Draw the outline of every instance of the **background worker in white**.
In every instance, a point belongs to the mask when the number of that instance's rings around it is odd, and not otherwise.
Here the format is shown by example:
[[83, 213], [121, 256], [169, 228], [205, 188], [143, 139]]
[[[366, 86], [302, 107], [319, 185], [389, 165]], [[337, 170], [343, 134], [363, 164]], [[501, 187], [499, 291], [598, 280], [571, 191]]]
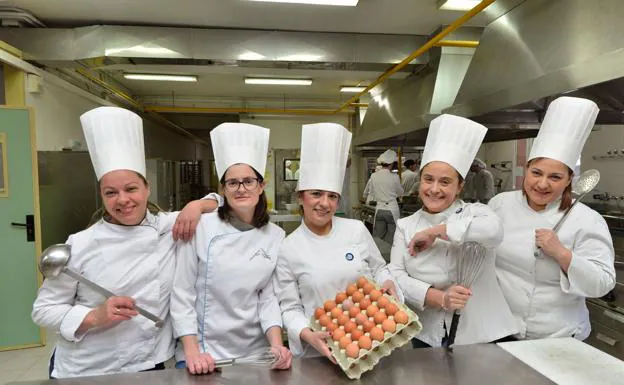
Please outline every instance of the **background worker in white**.
[[[488, 204], [502, 219], [505, 231], [504, 241], [498, 246], [496, 263], [499, 282], [519, 327], [519, 337], [529, 339], [556, 337], [573, 337], [582, 340], [588, 337], [591, 328], [588, 311], [585, 302], [585, 297], [602, 297], [615, 286], [614, 248], [607, 224], [599, 214], [582, 203], [576, 205], [557, 233], [551, 230], [572, 204], [571, 182], [574, 168], [598, 114], [598, 107], [591, 101], [579, 98], [561, 97], [550, 103], [537, 137], [534, 141], [526, 168], [522, 190], [498, 194]], [[537, 247], [542, 248], [535, 257]]]
[[373, 199], [376, 203], [376, 210], [373, 228], [373, 236], [391, 244], [393, 239], [396, 222], [400, 218], [400, 213], [397, 198], [403, 196], [403, 189], [399, 178], [397, 174], [391, 172], [392, 165], [397, 159], [396, 153], [392, 150], [387, 150], [379, 156], [378, 162], [383, 167], [370, 176], [370, 193]]
[[417, 171], [418, 164], [413, 160], [409, 159], [404, 162], [405, 170], [403, 171], [401, 176], [402, 180], [402, 184], [404, 195], [409, 195], [409, 193], [412, 189], [419, 179], [419, 174]]
[[[153, 207], [148, 201], [150, 191], [146, 178], [142, 119], [133, 112], [115, 107], [100, 107], [83, 114], [80, 118], [92, 163], [97, 177], [103, 206], [103, 217], [87, 229], [70, 236], [66, 243], [71, 246], [70, 268], [119, 295], [108, 299], [88, 287], [65, 275], [45, 280], [33, 305], [32, 317], [36, 324], [53, 330], [59, 334], [50, 364], [50, 377], [57, 378], [97, 375], [124, 372], [132, 372], [165, 367], [162, 363], [173, 356], [174, 343], [169, 315], [169, 302], [175, 264], [174, 241], [171, 232], [178, 213], [150, 212]], [[201, 211], [213, 211], [218, 206], [214, 200], [191, 202], [181, 215], [198, 221]], [[166, 321], [161, 329], [155, 327], [154, 322], [136, 314], [135, 303]]]
[[476, 202], [487, 204], [491, 198], [495, 195], [494, 190], [494, 178], [491, 172], [486, 169], [486, 165], [480, 158], [475, 158], [469, 170], [474, 174], [471, 180], [471, 187], [473, 191], [473, 195]]
[[175, 336], [183, 341], [183, 358], [178, 350], [178, 360], [185, 360], [190, 374], [213, 372], [215, 360], [236, 358], [271, 348], [278, 359], [273, 368], [284, 369], [290, 367], [292, 354], [282, 345], [281, 330], [282, 322], [279, 306], [273, 290], [272, 278], [277, 261], [278, 252], [285, 231], [269, 221], [264, 179], [270, 130], [257, 126], [239, 123], [223, 123], [211, 131], [211, 140], [217, 172], [225, 200], [224, 205], [215, 213], [202, 215], [194, 238], [191, 242], [178, 245], [174, 284], [171, 307]]
[[[421, 164], [421, 178], [419, 196], [423, 203], [423, 208], [410, 216], [399, 220], [391, 253], [391, 262], [389, 267], [405, 296], [406, 303], [418, 313], [423, 329], [414, 342], [414, 347], [439, 346], [444, 344], [451, 325], [454, 310], [463, 309], [455, 341], [456, 345], [491, 342], [510, 336], [517, 331], [514, 320], [496, 280], [495, 265], [495, 247], [502, 241], [503, 233], [502, 224], [494, 212], [485, 205], [464, 203], [458, 197], [463, 185], [463, 180], [485, 135], [487, 128], [468, 119], [450, 115], [442, 115], [431, 121]], [[455, 284], [457, 277], [457, 263], [460, 247], [463, 242], [476, 242], [487, 249], [486, 258], [472, 287], [467, 288]]]
[[334, 298], [337, 292], [346, 290], [347, 286], [361, 276], [369, 277], [394, 294], [396, 288], [389, 272], [367, 229], [361, 221], [336, 217], [334, 215], [339, 202], [351, 138], [351, 133], [338, 124], [328, 123], [303, 125], [301, 151], [301, 171], [298, 188], [300, 204], [303, 208], [303, 220], [301, 225], [283, 241], [277, 266], [275, 290], [278, 297], [285, 327], [288, 332], [289, 345], [296, 356], [313, 356], [324, 355], [333, 361], [326, 343], [327, 333], [314, 332], [308, 327], [315, 308], [323, 305], [324, 301]]

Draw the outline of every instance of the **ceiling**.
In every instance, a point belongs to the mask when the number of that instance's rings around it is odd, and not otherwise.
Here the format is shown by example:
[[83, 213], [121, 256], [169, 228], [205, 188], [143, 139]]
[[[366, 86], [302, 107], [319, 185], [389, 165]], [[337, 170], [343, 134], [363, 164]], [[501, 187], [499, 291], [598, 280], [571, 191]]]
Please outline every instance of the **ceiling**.
[[[14, 6], [28, 10], [49, 26], [83, 26], [97, 24], [212, 27], [276, 30], [343, 32], [393, 34], [412, 34], [427, 35], [441, 25], [450, 23], [463, 13], [454, 11], [439, 11], [436, 7], [436, 0], [360, 0], [357, 7], [345, 7], [266, 3], [243, 0], [131, 0], [56, 0], [52, 1], [30, 0], [0, 0], [0, 5]], [[475, 19], [467, 25], [483, 26], [485, 22], [485, 15]]]

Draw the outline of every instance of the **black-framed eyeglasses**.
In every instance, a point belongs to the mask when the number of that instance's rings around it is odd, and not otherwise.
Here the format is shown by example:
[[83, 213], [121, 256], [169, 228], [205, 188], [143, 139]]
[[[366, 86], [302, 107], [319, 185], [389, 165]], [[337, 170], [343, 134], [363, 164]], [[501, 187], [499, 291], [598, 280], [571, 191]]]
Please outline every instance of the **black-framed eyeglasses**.
[[254, 178], [248, 177], [250, 178], [245, 178], [241, 180], [233, 179], [229, 179], [225, 181], [225, 189], [230, 192], [234, 192], [238, 190], [241, 185], [243, 186], [245, 190], [250, 191], [256, 188], [259, 182], [258, 178]]

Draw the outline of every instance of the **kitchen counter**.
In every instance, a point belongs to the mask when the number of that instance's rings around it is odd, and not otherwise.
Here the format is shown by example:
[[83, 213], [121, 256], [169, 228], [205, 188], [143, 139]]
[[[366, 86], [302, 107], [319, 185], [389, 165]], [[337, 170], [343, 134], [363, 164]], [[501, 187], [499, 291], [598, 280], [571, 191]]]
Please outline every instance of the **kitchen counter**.
[[458, 346], [452, 353], [447, 353], [443, 348], [396, 350], [392, 355], [381, 360], [374, 370], [366, 373], [357, 381], [349, 380], [343, 372], [324, 358], [315, 358], [294, 360], [292, 369], [287, 371], [272, 371], [262, 367], [244, 366], [224, 368], [221, 373], [199, 376], [191, 376], [184, 370], [171, 369], [162, 371], [78, 378], [62, 380], [46, 380], [11, 383], [23, 385], [145, 385], [278, 384], [316, 385], [321, 384], [382, 384], [473, 385], [495, 384], [500, 385], [546, 385], [552, 382], [498, 346], [491, 344]]

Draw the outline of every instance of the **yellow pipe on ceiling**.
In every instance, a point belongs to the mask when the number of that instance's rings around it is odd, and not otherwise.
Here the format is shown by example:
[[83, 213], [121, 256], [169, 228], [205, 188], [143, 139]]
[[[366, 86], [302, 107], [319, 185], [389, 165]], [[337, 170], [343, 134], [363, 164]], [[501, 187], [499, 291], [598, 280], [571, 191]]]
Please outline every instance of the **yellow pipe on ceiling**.
[[472, 48], [477, 48], [479, 45], [479, 41], [471, 41], [451, 40], [442, 40], [435, 44], [435, 46], [440, 47], [451, 47]]
[[484, 0], [482, 1], [451, 24], [445, 28], [439, 33], [403, 60], [392, 67], [381, 75], [361, 92], [351, 98], [340, 106], [336, 111], [336, 113], [340, 112], [346, 108], [352, 103], [355, 102], [373, 88], [383, 82], [388, 78], [405, 67], [416, 58], [426, 52], [448, 35], [460, 27], [495, 1], [496, 0]]

